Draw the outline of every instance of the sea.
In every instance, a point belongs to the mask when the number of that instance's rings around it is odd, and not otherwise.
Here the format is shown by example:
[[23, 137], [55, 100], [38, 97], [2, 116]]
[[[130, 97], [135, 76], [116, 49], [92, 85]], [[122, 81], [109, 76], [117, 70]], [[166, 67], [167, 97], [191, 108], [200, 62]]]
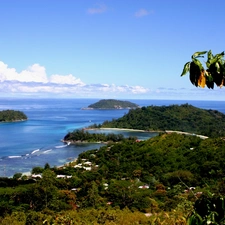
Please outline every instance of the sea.
[[[81, 129], [89, 126], [93, 124], [100, 124], [106, 120], [116, 119], [128, 113], [129, 109], [109, 110], [84, 110], [82, 109], [96, 102], [101, 99], [59, 99], [9, 98], [0, 98], [0, 111], [8, 109], [23, 111], [28, 117], [27, 121], [4, 123], [0, 123], [0, 177], [12, 177], [17, 173], [27, 173], [31, 172], [33, 168], [38, 166], [43, 167], [47, 162], [51, 167], [60, 166], [70, 162], [77, 158], [79, 154], [85, 151], [93, 149], [98, 149], [104, 144], [73, 144], [67, 145], [61, 141], [67, 133], [77, 129]], [[225, 101], [169, 100], [133, 99], [124, 99], [142, 106], [158, 106], [179, 105], [187, 103], [196, 107], [204, 109], [213, 109], [225, 113]], [[118, 134], [122, 134], [126, 137], [135, 136], [142, 140], [154, 137], [158, 133], [126, 131], [124, 130], [117, 131], [113, 130], [101, 131], [104, 132], [113, 132]]]

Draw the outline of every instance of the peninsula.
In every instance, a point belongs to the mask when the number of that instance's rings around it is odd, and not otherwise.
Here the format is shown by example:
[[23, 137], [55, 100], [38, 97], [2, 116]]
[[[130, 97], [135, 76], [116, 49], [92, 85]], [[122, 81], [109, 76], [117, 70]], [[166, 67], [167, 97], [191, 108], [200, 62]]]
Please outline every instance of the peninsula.
[[138, 108], [130, 111], [122, 117], [111, 121], [104, 121], [101, 125], [97, 126], [93, 125], [92, 128], [121, 128], [142, 130], [149, 131], [167, 131], [165, 130], [187, 132], [194, 135], [199, 134], [210, 137], [225, 137], [225, 115], [217, 110], [207, 110], [198, 108], [188, 104], [184, 104], [182, 105], [158, 106], [151, 106]]
[[135, 109], [139, 107], [138, 105], [129, 101], [116, 100], [112, 99], [104, 99], [92, 104], [85, 108], [81, 108], [84, 109]]
[[2, 110], [4, 111], [0, 111], [0, 122], [11, 122], [22, 121], [27, 120], [27, 116], [22, 112], [21, 111], [9, 110]]

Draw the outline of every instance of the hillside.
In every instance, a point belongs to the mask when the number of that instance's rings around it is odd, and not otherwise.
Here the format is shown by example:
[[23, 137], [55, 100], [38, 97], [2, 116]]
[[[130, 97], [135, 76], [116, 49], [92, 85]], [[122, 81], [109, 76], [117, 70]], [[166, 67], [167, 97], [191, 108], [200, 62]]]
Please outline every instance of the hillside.
[[21, 111], [9, 110], [2, 110], [4, 111], [0, 111], [0, 122], [11, 122], [18, 121], [27, 120], [27, 116], [22, 112]]
[[86, 108], [83, 109], [134, 109], [140, 107], [136, 104], [128, 101], [117, 100], [111, 99], [104, 99], [102, 100], [101, 100], [95, 103], [90, 105]]
[[[184, 225], [189, 214], [195, 210], [204, 218], [206, 218], [204, 213], [209, 214], [213, 211], [220, 214], [216, 219], [224, 219], [225, 215], [224, 210], [220, 210], [224, 204], [225, 185], [223, 180], [225, 172], [225, 161], [224, 154], [225, 142], [220, 138], [210, 138], [203, 140], [195, 136], [190, 136], [175, 134], [163, 134], [145, 141], [126, 140], [101, 147], [99, 150], [95, 149], [81, 153], [76, 161], [60, 168], [55, 167], [51, 168], [47, 163], [44, 168], [38, 167], [33, 168], [32, 173], [42, 173], [41, 178], [29, 179], [21, 174], [15, 174], [12, 179], [0, 178], [0, 224], [19, 224], [15, 222], [20, 218], [21, 224], [48, 224], [70, 224], [113, 224], [124, 224], [124, 216], [128, 214], [131, 218], [130, 222], [125, 224], [134, 224], [133, 221], [138, 221], [142, 224], [154, 224], [155, 220], [162, 221], [157, 224], [171, 224]], [[152, 217], [146, 217], [144, 213], [151, 213]], [[206, 206], [198, 205], [199, 201]], [[206, 193], [210, 193], [209, 198]]]
[[188, 104], [181, 105], [161, 106], [151, 106], [134, 109], [130, 110], [127, 114], [120, 118], [110, 121], [106, 121], [100, 126], [103, 128], [120, 128], [137, 129], [153, 131], [174, 130], [188, 132], [192, 133], [199, 134], [211, 137], [218, 137], [225, 136], [225, 115], [217, 110], [206, 110], [198, 108]]

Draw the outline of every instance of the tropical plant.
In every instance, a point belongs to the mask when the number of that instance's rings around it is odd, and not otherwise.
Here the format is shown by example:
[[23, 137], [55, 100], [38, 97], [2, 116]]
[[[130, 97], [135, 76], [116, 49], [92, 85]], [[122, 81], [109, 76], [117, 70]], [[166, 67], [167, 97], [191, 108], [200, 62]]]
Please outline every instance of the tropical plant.
[[190, 215], [189, 214], [188, 219], [187, 221], [188, 225], [205, 225], [209, 224], [216, 225], [220, 225], [225, 224], [225, 200], [223, 196], [218, 196], [211, 194], [211, 196], [202, 195], [195, 203], [194, 205], [194, 209]]
[[[197, 87], [202, 87], [203, 89], [206, 85], [209, 88], [213, 89], [214, 87], [214, 83], [218, 86], [220, 87], [225, 86], [225, 60], [223, 59], [224, 55], [224, 51], [218, 54], [214, 55], [213, 55], [211, 50], [208, 51], [196, 52], [192, 55], [192, 61], [187, 62], [184, 66], [181, 76], [185, 75], [188, 71], [189, 72], [190, 78], [191, 83]], [[204, 68], [204, 67], [199, 59], [199, 58], [203, 58], [206, 53], [207, 53], [207, 61], [205, 62], [206, 66], [206, 68]]]

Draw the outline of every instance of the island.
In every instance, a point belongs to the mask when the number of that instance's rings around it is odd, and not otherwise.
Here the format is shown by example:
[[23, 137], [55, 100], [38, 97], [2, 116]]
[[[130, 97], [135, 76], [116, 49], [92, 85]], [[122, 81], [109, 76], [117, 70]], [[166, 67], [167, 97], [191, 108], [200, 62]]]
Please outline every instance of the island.
[[115, 109], [135, 109], [139, 107], [138, 105], [129, 101], [118, 100], [112, 99], [104, 99], [92, 104], [85, 108], [81, 108], [84, 109]]
[[2, 110], [4, 111], [0, 111], [0, 122], [11, 122], [22, 121], [27, 120], [27, 117], [23, 112], [14, 110]]

